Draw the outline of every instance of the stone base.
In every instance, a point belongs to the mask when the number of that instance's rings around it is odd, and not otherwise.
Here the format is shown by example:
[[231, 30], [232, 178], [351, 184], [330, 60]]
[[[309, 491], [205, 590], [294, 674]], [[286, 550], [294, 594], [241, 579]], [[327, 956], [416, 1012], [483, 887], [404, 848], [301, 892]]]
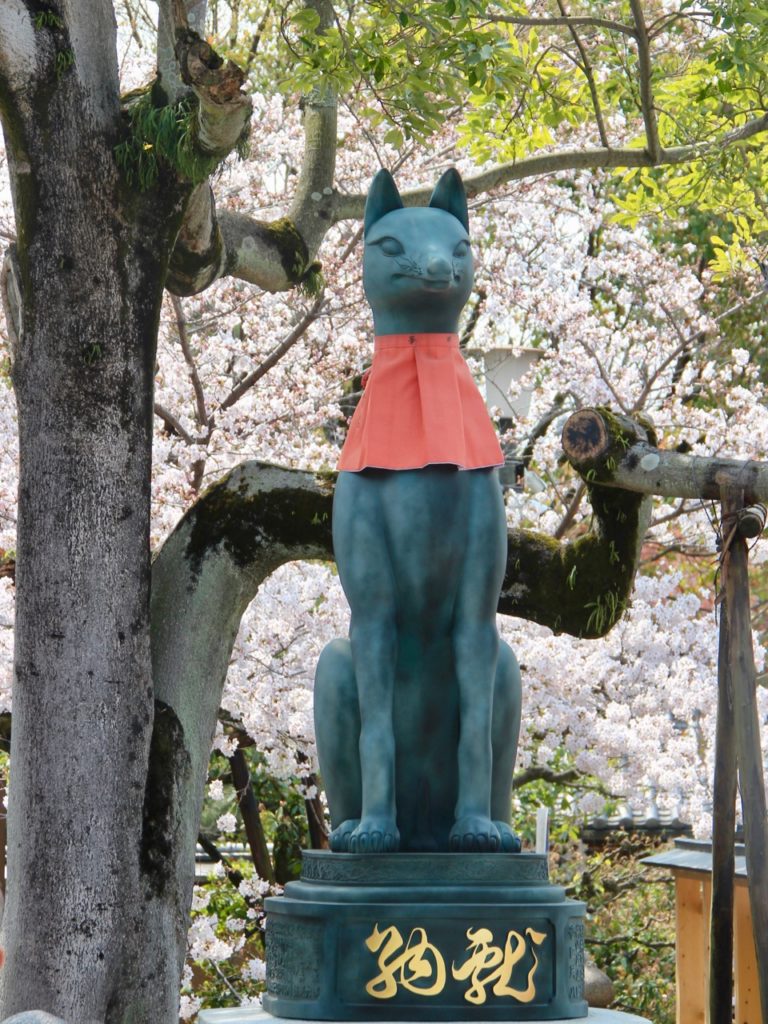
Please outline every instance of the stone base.
[[[198, 1016], [198, 1024], [279, 1024], [286, 1019], [272, 1016], [262, 1009], [257, 1003], [252, 1006], [227, 1009], [214, 1009], [201, 1011]], [[634, 1015], [608, 1009], [596, 1009], [590, 1008], [587, 1017], [583, 1018], [585, 1024], [652, 1024], [648, 1019]], [[556, 1020], [551, 1024], [559, 1024]]]
[[584, 999], [584, 904], [565, 900], [563, 889], [549, 884], [546, 857], [532, 854], [423, 854], [357, 855], [313, 851], [304, 853], [301, 880], [287, 885], [285, 896], [266, 900], [267, 989], [262, 1005], [271, 1015], [293, 1019], [347, 1021], [536, 1021], [586, 1018], [589, 1009]]

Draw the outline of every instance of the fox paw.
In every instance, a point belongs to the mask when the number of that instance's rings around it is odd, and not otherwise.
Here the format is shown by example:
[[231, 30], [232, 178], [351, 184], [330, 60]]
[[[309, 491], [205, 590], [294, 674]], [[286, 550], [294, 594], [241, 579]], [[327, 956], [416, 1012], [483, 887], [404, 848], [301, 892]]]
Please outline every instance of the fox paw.
[[501, 838], [498, 830], [493, 822], [488, 818], [482, 815], [467, 814], [459, 818], [453, 826], [449, 835], [449, 847], [452, 852], [495, 852], [500, 848]]
[[519, 853], [521, 850], [521, 840], [512, 829], [508, 823], [501, 821], [494, 821], [494, 824], [500, 835], [500, 851], [508, 853]]
[[352, 833], [349, 843], [349, 851], [355, 853], [385, 853], [398, 851], [400, 843], [400, 834], [393, 819], [383, 816], [364, 816]]
[[344, 821], [335, 829], [331, 832], [329, 840], [332, 852], [350, 852], [350, 837], [359, 824], [359, 819], [349, 819]]

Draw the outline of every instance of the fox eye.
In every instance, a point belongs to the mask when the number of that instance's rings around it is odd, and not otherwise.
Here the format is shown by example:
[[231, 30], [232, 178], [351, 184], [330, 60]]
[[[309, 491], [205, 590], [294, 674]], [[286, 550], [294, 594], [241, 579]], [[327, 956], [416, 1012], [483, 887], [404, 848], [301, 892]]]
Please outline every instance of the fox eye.
[[377, 243], [384, 254], [388, 256], [396, 256], [404, 254], [405, 250], [401, 243], [396, 239], [392, 237], [385, 237]]
[[455, 258], [463, 258], [467, 256], [470, 250], [470, 246], [469, 242], [462, 240], [456, 247], [453, 254]]

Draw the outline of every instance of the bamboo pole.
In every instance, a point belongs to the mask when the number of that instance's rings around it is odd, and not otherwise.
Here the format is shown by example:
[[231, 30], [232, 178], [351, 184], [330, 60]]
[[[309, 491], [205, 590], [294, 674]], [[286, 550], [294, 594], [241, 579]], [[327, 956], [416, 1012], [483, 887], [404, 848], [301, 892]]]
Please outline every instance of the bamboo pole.
[[722, 568], [727, 616], [729, 674], [732, 686], [739, 783], [744, 823], [747, 869], [763, 1020], [768, 1022], [768, 821], [756, 697], [756, 672], [754, 663], [750, 613], [747, 543], [739, 530], [735, 512], [739, 512], [743, 503], [743, 492], [727, 484], [723, 489], [723, 502], [730, 512], [723, 525], [724, 537], [723, 543]]

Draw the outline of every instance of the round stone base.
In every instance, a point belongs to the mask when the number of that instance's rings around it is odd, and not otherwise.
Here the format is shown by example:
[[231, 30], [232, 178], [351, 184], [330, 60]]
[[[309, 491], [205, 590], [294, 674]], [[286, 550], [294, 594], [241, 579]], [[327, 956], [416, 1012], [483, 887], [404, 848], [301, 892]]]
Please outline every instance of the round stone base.
[[[249, 1007], [203, 1010], [198, 1015], [198, 1024], [296, 1024], [295, 1020], [289, 1022], [286, 1018], [274, 1017], [263, 1010], [258, 1003]], [[580, 1019], [588, 1024], [652, 1024], [646, 1019], [635, 1015], [607, 1009], [596, 1009], [590, 1008], [587, 1016]], [[561, 1022], [555, 1021], [549, 1024], [561, 1024]]]

